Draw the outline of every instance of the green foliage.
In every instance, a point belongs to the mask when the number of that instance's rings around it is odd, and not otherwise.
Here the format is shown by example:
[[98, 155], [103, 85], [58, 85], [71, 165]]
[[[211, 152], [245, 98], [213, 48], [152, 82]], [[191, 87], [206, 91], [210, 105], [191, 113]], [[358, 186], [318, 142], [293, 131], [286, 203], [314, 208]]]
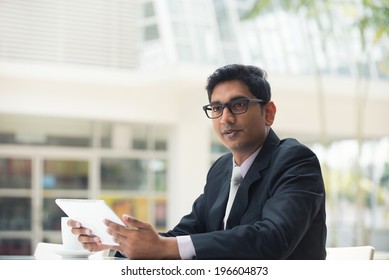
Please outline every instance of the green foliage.
[[384, 187], [388, 188], [389, 190], [389, 163], [386, 163], [385, 166], [384, 173], [380, 180], [380, 184]]
[[364, 9], [365, 13], [358, 21], [358, 25], [360, 29], [362, 34], [364, 34], [366, 29], [369, 28], [375, 31], [375, 38], [374, 43], [386, 36], [387, 38], [389, 35], [389, 0], [375, 1], [377, 0], [363, 0]]
[[242, 18], [245, 20], [254, 18], [258, 16], [265, 11], [270, 8], [272, 0], [266, 0], [260, 1], [256, 0], [253, 6]]
[[[277, 1], [267, 0], [258, 0], [254, 2], [253, 6], [242, 19], [251, 19], [261, 15], [261, 14], [274, 8], [281, 8], [286, 11], [293, 13], [303, 13], [309, 18], [313, 18], [324, 13], [335, 13], [336, 9], [342, 4], [353, 5], [357, 6], [358, 2], [343, 3], [335, 0], [281, 0]], [[365, 34], [367, 29], [372, 29], [375, 35], [374, 43], [385, 37], [389, 37], [389, 0], [360, 0], [363, 7], [362, 15], [356, 15], [355, 23], [359, 29], [363, 40], [362, 44], [365, 45]]]

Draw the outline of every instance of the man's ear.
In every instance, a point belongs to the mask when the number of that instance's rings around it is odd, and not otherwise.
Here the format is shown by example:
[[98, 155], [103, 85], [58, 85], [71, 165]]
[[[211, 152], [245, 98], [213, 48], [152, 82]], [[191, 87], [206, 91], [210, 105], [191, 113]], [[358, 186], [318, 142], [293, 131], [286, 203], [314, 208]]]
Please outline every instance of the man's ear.
[[264, 107], [265, 113], [265, 121], [267, 126], [271, 126], [273, 124], [275, 117], [276, 111], [276, 107], [273, 101], [269, 101]]

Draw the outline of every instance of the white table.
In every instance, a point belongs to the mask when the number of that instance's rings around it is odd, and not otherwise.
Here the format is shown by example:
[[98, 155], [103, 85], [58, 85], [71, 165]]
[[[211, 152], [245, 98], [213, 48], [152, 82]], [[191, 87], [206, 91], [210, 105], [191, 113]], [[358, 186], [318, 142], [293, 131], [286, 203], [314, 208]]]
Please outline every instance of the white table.
[[72, 259], [88, 259], [92, 260], [94, 259], [98, 260], [105, 259], [114, 259], [114, 257], [109, 255], [110, 250], [106, 250], [94, 253], [91, 254], [87, 252], [85, 254], [79, 253], [81, 254], [73, 254], [63, 249], [62, 244], [58, 244], [41, 242], [37, 244], [34, 254], [34, 258], [38, 260], [49, 260]]

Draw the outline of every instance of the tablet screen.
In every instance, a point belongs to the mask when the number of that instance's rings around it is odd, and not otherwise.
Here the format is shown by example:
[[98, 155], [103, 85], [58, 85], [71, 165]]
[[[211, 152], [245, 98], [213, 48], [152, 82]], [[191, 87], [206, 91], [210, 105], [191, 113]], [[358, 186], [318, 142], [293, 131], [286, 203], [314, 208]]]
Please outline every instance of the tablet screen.
[[104, 223], [104, 219], [107, 219], [122, 225], [124, 225], [123, 221], [118, 217], [110, 207], [106, 204], [104, 200], [82, 199], [56, 199], [55, 201], [58, 206], [73, 220], [80, 222], [82, 226], [88, 228], [92, 230], [92, 234], [98, 236], [101, 240], [103, 244], [110, 245], [118, 245], [112, 240], [112, 236], [107, 233], [107, 228]]

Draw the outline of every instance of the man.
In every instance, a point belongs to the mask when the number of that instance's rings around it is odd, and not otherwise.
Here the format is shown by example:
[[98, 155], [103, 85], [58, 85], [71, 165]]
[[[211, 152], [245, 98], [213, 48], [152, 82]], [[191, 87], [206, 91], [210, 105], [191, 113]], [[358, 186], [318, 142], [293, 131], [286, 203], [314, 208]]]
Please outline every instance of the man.
[[[158, 234], [151, 225], [126, 215], [122, 218], [127, 227], [106, 220], [107, 229], [119, 246], [111, 247], [131, 259], [326, 259], [325, 190], [318, 159], [310, 149], [293, 139], [280, 140], [271, 128], [275, 118], [276, 107], [271, 98], [270, 86], [266, 79], [266, 73], [258, 67], [234, 64], [219, 68], [208, 78], [207, 89], [210, 104], [203, 107], [208, 117], [212, 120], [215, 131], [223, 143], [231, 152], [218, 159], [209, 170], [204, 191], [195, 201], [191, 213], [183, 217], [177, 226], [166, 233]], [[108, 248], [96, 237], [92, 236], [90, 230], [83, 228], [79, 223], [72, 221], [73, 233], [80, 235], [79, 239], [87, 249], [93, 251]], [[234, 165], [238, 175], [237, 183], [230, 186]]]

